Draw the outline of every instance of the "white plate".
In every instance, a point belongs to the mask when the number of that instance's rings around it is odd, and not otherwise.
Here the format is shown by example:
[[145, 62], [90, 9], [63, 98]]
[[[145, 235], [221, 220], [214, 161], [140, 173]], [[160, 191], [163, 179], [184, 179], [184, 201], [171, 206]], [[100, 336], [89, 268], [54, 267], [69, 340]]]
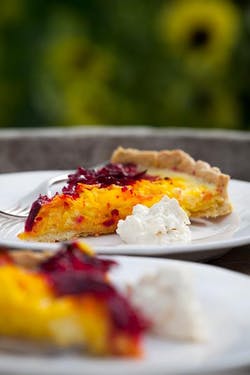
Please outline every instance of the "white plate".
[[[105, 235], [98, 237], [88, 237], [83, 240], [93, 246], [98, 253], [114, 254], [153, 255], [164, 255], [179, 256], [195, 260], [218, 256], [227, 251], [233, 247], [248, 244], [250, 243], [250, 183], [236, 180], [231, 180], [229, 187], [229, 194], [233, 203], [234, 209], [233, 213], [221, 219], [213, 220], [202, 220], [192, 223], [191, 227], [192, 235], [192, 239], [191, 243], [179, 243], [171, 245], [130, 245], [122, 243], [118, 235]], [[1, 190], [0, 199], [0, 208], [8, 207], [19, 198], [35, 187], [46, 178], [62, 173], [62, 171], [36, 171], [34, 172], [24, 172], [9, 174], [0, 174], [0, 181]], [[11, 221], [6, 228], [6, 219], [0, 218], [0, 245], [10, 245], [21, 248], [44, 249], [44, 244], [33, 242], [24, 242], [18, 239], [17, 234], [22, 230], [23, 224], [21, 221], [14, 225]], [[53, 249], [58, 248], [58, 244], [51, 244], [46, 244], [46, 249]]]
[[113, 374], [186, 374], [201, 374], [205, 372], [213, 371], [217, 374], [219, 370], [227, 370], [250, 364], [250, 277], [230, 271], [210, 266], [178, 261], [137, 257], [114, 257], [121, 265], [111, 272], [111, 277], [118, 286], [122, 287], [127, 283], [132, 283], [144, 274], [165, 265], [179, 267], [192, 272], [195, 292], [201, 304], [208, 330], [208, 340], [202, 343], [177, 342], [150, 337], [146, 337], [144, 341], [145, 357], [139, 360], [121, 359], [100, 359], [70, 354], [45, 356], [0, 354], [0, 373], [34, 375], [42, 374], [52, 375]]

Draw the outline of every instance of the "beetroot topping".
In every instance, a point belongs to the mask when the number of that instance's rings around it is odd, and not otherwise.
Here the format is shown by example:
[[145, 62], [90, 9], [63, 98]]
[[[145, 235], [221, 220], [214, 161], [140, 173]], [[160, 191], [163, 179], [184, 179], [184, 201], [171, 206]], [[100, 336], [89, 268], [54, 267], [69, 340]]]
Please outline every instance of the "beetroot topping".
[[55, 272], [81, 271], [89, 272], [93, 272], [103, 274], [110, 270], [111, 267], [117, 264], [115, 261], [111, 260], [103, 259], [92, 256], [85, 253], [77, 247], [77, 242], [73, 242], [68, 244], [63, 244], [64, 248], [51, 257], [40, 264], [40, 270], [48, 274]]
[[125, 297], [117, 293], [113, 293], [108, 300], [108, 304], [111, 317], [113, 323], [116, 329], [124, 331], [132, 335], [137, 335], [144, 331], [150, 327], [150, 322], [145, 319], [140, 313], [140, 312], [133, 307]]
[[115, 224], [117, 224], [117, 223], [119, 219], [119, 210], [117, 209], [112, 209], [111, 212], [112, 217], [108, 219], [107, 219], [101, 223], [105, 226], [108, 227], [109, 227]]
[[111, 211], [111, 215], [114, 216], [119, 216], [119, 210], [118, 209], [114, 209]]
[[27, 232], [32, 230], [34, 223], [36, 217], [42, 206], [43, 205], [50, 202], [52, 200], [45, 195], [44, 196], [40, 195], [38, 199], [32, 204], [30, 211], [25, 223], [25, 231]]
[[106, 301], [112, 324], [115, 330], [124, 331], [129, 334], [134, 335], [138, 335], [149, 327], [149, 323], [140, 315], [126, 299], [126, 298], [119, 294], [113, 286], [106, 281], [104, 279], [100, 274], [95, 272], [89, 273], [85, 273], [79, 270], [77, 271], [55, 272], [50, 274], [48, 279], [56, 296], [60, 297], [69, 295], [73, 296], [80, 295], [87, 295], [94, 296], [100, 300]]
[[0, 266], [3, 266], [4, 265], [13, 263], [13, 261], [11, 257], [8, 253], [7, 251], [0, 249]]
[[109, 227], [115, 224], [117, 222], [112, 218], [110, 219], [105, 220], [102, 224], [107, 227]]
[[93, 255], [88, 255], [78, 248], [77, 242], [63, 245], [63, 249], [56, 253], [56, 254], [40, 264], [39, 268], [46, 277], [56, 297], [71, 296], [92, 296], [106, 303], [114, 331], [124, 331], [131, 335], [138, 335], [147, 329], [149, 324], [133, 307], [125, 297], [119, 293], [113, 285], [107, 280], [107, 272], [112, 266], [117, 264], [116, 262], [108, 259], [102, 259]]
[[130, 163], [128, 164], [112, 164], [110, 163], [97, 170], [91, 169], [85, 169], [79, 166], [76, 173], [68, 175], [68, 185], [63, 188], [63, 193], [72, 195], [76, 193], [76, 187], [78, 183], [89, 184], [89, 185], [98, 184], [102, 187], [106, 187], [115, 184], [121, 186], [130, 185], [134, 183], [138, 180], [143, 178], [147, 178], [146, 171], [139, 171], [136, 165]]
[[48, 277], [54, 291], [57, 296], [73, 295], [88, 294], [93, 294], [97, 297], [102, 298], [107, 298], [113, 294], [114, 294], [114, 290], [112, 286], [105, 282], [103, 276], [98, 272], [94, 271], [90, 273], [88, 272], [86, 273], [79, 270], [75, 271], [70, 270], [63, 273], [56, 271], [51, 273]]

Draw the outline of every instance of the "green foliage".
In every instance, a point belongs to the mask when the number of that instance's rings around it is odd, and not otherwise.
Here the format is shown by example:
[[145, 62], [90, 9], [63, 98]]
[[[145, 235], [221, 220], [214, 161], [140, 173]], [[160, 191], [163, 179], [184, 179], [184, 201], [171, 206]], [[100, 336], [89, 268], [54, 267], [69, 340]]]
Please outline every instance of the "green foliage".
[[139, 125], [205, 127], [250, 129], [250, 7], [248, 1], [218, 0], [125, 0], [73, 0], [69, 1], [43, 0], [2, 0], [0, 15], [0, 127], [21, 126], [60, 126], [101, 124], [106, 125]]

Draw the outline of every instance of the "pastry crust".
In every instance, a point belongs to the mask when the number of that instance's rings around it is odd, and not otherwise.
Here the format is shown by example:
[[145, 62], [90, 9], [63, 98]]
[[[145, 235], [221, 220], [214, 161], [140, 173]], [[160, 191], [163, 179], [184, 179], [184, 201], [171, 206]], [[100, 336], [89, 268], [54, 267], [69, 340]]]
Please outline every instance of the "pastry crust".
[[219, 168], [210, 166], [208, 163], [200, 160], [196, 161], [187, 153], [179, 149], [171, 150], [152, 151], [129, 148], [118, 147], [113, 153], [111, 157], [111, 163], [134, 163], [142, 167], [164, 169], [187, 174], [202, 180], [206, 183], [215, 185], [218, 193], [223, 199], [223, 204], [219, 207], [209, 209], [204, 215], [213, 217], [220, 216], [230, 213], [232, 209], [231, 203], [229, 201], [227, 188], [230, 176], [222, 173]]

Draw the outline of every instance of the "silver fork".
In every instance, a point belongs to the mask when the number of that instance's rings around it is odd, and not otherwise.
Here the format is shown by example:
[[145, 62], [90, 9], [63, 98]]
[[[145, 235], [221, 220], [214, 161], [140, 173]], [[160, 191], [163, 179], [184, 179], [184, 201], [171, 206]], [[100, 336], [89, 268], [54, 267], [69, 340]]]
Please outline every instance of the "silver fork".
[[68, 174], [62, 174], [48, 179], [39, 184], [36, 188], [20, 199], [11, 207], [6, 210], [0, 210], [0, 215], [6, 218], [17, 219], [25, 219], [28, 215], [30, 207], [34, 200], [36, 200], [39, 194], [46, 195], [51, 198], [52, 194], [51, 189], [53, 185], [64, 182], [68, 179]]

